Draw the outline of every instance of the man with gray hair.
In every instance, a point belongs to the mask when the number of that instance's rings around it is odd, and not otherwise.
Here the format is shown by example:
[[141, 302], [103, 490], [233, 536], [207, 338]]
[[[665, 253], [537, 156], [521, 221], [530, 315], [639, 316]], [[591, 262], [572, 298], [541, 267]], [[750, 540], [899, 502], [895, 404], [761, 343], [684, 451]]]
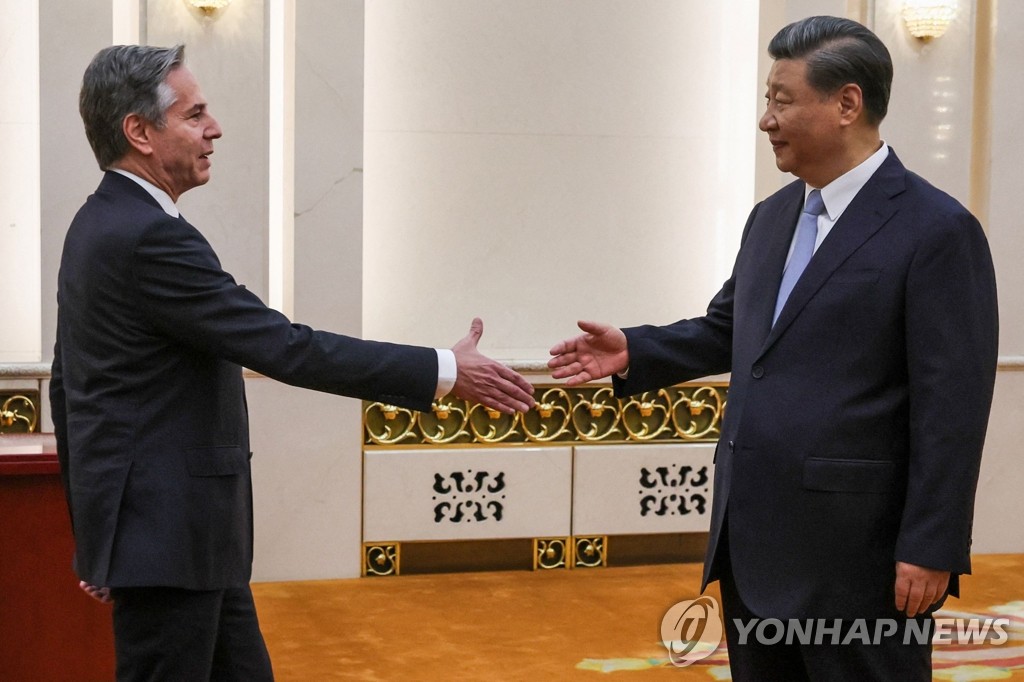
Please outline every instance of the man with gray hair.
[[[844, 18], [817, 16], [785, 26], [768, 45], [772, 59], [760, 127], [767, 135], [779, 169], [798, 179], [753, 207], [731, 275], [703, 315], [666, 325], [624, 329], [582, 321], [583, 334], [552, 347], [554, 376], [573, 384], [613, 375], [618, 395], [632, 395], [708, 375], [731, 371], [728, 404], [715, 457], [714, 497], [702, 588], [715, 579], [721, 586], [732, 680], [931, 681], [931, 614], [948, 594], [957, 594], [959, 574], [969, 573], [973, 506], [996, 369], [998, 331], [995, 279], [987, 241], [978, 221], [954, 199], [906, 169], [880, 135], [879, 125], [886, 114], [893, 71], [889, 51], [868, 28]], [[770, 619], [819, 626], [808, 641], [761, 642], [749, 634], [756, 622]]]
[[174, 204], [182, 193], [209, 181], [212, 150], [222, 132], [184, 58], [184, 47], [113, 46], [98, 53], [85, 72], [79, 103], [86, 133], [104, 177], [68, 229], [58, 279], [58, 318], [51, 387], [51, 402], [60, 463], [76, 544], [74, 564], [85, 590], [102, 601], [112, 601], [118, 680], [269, 680], [273, 675], [249, 587], [252, 558], [252, 493], [249, 438], [242, 366], [301, 387], [424, 410], [446, 392], [511, 413], [532, 407], [532, 386], [521, 376], [477, 351], [483, 323], [475, 319], [468, 335], [448, 350], [367, 341], [310, 329], [270, 309], [223, 270], [207, 239], [181, 216]]

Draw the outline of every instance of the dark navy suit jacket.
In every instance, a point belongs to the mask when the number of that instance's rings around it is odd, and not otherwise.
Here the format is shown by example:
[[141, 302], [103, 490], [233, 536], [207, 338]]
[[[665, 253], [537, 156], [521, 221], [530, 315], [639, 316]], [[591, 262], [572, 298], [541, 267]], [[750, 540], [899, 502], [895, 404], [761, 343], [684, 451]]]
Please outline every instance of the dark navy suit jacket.
[[82, 579], [99, 587], [170, 586], [204, 590], [243, 586], [250, 578], [252, 555], [252, 502], [249, 435], [242, 366], [295, 386], [423, 409], [429, 408], [437, 383], [437, 361], [434, 349], [378, 343], [312, 330], [270, 309], [223, 270], [207, 239], [183, 219], [169, 217], [146, 191], [131, 179], [109, 171], [74, 219], [67, 234], [58, 279], [58, 320], [51, 397], [58, 450], [76, 541], [76, 570]]
[[703, 585], [720, 576], [725, 518], [733, 576], [744, 603], [760, 617], [893, 617], [896, 560], [953, 572], [952, 593], [956, 592], [956, 574], [968, 573], [974, 498], [997, 365], [997, 314], [995, 280], [987, 241], [977, 220], [956, 201], [906, 169], [890, 149], [890, 155], [853, 200], [814, 255], [773, 327], [771, 320], [783, 268], [804, 195], [804, 182], [796, 181], [757, 205], [749, 215], [732, 276], [712, 301], [705, 316], [660, 327], [646, 326], [626, 330], [630, 360], [628, 380], [615, 382], [619, 394], [634, 394], [706, 375], [731, 371], [728, 401], [716, 457], [714, 498]]

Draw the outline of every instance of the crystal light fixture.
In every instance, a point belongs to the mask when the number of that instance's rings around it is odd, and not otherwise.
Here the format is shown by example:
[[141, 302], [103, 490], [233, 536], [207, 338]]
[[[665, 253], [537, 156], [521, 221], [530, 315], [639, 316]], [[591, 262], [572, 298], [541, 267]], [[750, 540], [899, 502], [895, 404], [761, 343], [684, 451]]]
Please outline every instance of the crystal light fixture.
[[229, 5], [232, 0], [188, 0], [189, 4], [193, 7], [201, 11], [206, 15], [210, 15], [219, 10], [223, 9]]
[[911, 35], [922, 40], [929, 40], [943, 35], [955, 17], [958, 9], [956, 0], [905, 0], [902, 9], [902, 17]]

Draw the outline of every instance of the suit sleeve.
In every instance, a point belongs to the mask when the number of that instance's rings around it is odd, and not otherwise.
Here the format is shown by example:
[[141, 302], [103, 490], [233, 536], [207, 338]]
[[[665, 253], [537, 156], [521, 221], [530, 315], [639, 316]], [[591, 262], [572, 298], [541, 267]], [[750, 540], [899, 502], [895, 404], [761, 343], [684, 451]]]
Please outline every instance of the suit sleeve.
[[906, 288], [906, 338], [910, 411], [907, 495], [896, 547], [896, 560], [957, 573], [970, 573], [970, 549], [974, 502], [997, 365], [998, 322], [995, 277], [988, 244], [978, 222], [965, 211], [950, 217], [945, 215], [943, 224], [931, 231], [912, 261]]
[[370, 341], [315, 330], [289, 321], [283, 314], [269, 308], [222, 269], [213, 249], [197, 230], [182, 220], [168, 218], [157, 222], [143, 233], [133, 254], [133, 274], [140, 312], [164, 335], [212, 356], [220, 357], [288, 384], [362, 399], [379, 400], [421, 410], [429, 409], [438, 382], [437, 357], [435, 349]]
[[682, 320], [666, 326], [643, 326], [623, 329], [627, 339], [630, 363], [627, 379], [612, 378], [618, 396], [634, 395], [705, 376], [729, 371], [731, 364], [733, 279], [729, 279], [713, 299], [704, 317]]
[[67, 436], [67, 421], [66, 398], [63, 381], [63, 372], [62, 351], [60, 339], [60, 323], [58, 319], [58, 327], [53, 359], [49, 389], [50, 407], [56, 442], [57, 455], [60, 471], [60, 476], [73, 529], [74, 523], [69, 470], [69, 452]]

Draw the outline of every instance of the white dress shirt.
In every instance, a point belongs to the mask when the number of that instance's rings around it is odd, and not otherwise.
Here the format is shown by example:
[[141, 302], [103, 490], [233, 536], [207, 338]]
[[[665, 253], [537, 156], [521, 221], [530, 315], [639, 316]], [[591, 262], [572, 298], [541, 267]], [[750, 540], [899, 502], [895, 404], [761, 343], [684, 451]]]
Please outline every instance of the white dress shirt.
[[[860, 164], [820, 189], [805, 185], [805, 202], [810, 192], [814, 189], [820, 190], [825, 209], [818, 217], [817, 235], [814, 246], [815, 253], [855, 197], [888, 156], [889, 149], [883, 140], [880, 149]], [[788, 265], [795, 244], [796, 234], [794, 233], [786, 263]]]

